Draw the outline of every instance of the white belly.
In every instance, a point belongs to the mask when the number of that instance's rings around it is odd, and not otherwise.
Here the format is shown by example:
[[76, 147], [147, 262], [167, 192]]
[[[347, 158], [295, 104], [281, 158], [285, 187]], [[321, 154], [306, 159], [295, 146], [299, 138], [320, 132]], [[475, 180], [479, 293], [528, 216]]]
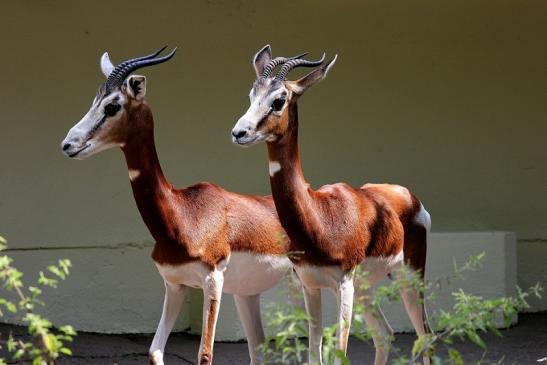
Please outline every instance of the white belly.
[[336, 291], [339, 285], [346, 273], [339, 266], [321, 266], [303, 265], [299, 265], [294, 267], [300, 280], [307, 288], [316, 289], [327, 288]]
[[[245, 252], [233, 252], [228, 260], [226, 268], [224, 272], [224, 281], [223, 292], [240, 295], [252, 295], [260, 293], [273, 287], [288, 270], [291, 266], [290, 260], [285, 256], [262, 255]], [[200, 261], [197, 261], [177, 266], [171, 265], [161, 265], [156, 263], [161, 276], [169, 283], [183, 285], [198, 288], [202, 288], [206, 276], [210, 273], [210, 269]]]
[[[306, 287], [314, 289], [327, 288], [335, 291], [339, 284], [347, 273], [337, 266], [324, 266], [302, 265], [297, 265], [295, 268], [299, 278]], [[383, 278], [395, 268], [402, 263], [404, 258], [402, 249], [397, 255], [384, 257], [366, 257], [360, 265], [363, 271], [367, 272], [366, 277], [369, 284], [373, 285]]]
[[366, 278], [369, 285], [374, 285], [385, 277], [396, 268], [403, 263], [404, 259], [404, 254], [402, 249], [399, 253], [393, 256], [379, 257], [368, 257], [364, 259], [360, 265], [362, 270], [366, 272]]
[[290, 260], [285, 256], [258, 255], [245, 252], [232, 252], [227, 268], [224, 274], [224, 291], [228, 293], [243, 295], [251, 295], [259, 293], [272, 288], [288, 270], [292, 266]]

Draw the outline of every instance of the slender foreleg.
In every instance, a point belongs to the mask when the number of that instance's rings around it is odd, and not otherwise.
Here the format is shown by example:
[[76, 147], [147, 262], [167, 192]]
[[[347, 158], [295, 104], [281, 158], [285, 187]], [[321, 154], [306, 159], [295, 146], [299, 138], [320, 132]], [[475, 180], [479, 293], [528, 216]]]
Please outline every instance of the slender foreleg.
[[[352, 315], [354, 293], [353, 272], [344, 276], [337, 289], [338, 319], [338, 328], [337, 330], [338, 346], [341, 351], [346, 354], [348, 339], [350, 331]], [[336, 359], [335, 364], [339, 364], [341, 363], [340, 359]]]
[[163, 359], [165, 346], [169, 335], [173, 328], [185, 297], [186, 287], [181, 285], [174, 285], [166, 282], [165, 285], [166, 288], [163, 309], [160, 321], [153, 339], [149, 352], [149, 360], [152, 365], [163, 365]]
[[198, 356], [198, 365], [212, 365], [214, 339], [222, 293], [224, 278], [223, 270], [216, 268], [214, 270], [207, 274], [204, 281], [203, 290], [204, 297], [203, 304], [203, 317], [201, 341]]

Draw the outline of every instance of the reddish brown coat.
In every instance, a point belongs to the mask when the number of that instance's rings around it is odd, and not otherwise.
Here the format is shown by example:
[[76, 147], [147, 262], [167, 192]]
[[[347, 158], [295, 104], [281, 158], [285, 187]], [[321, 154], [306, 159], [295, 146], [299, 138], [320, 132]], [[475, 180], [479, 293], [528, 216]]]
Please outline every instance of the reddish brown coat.
[[287, 240], [278, 219], [272, 198], [259, 196], [243, 195], [226, 191], [216, 185], [208, 183], [201, 183], [182, 189], [175, 189], [166, 179], [161, 170], [154, 143], [152, 113], [144, 101], [141, 105], [126, 108], [128, 115], [123, 124], [130, 122], [132, 126], [124, 131], [130, 130], [132, 135], [125, 135], [123, 149], [129, 170], [139, 172], [131, 182], [134, 196], [139, 210], [145, 223], [156, 242], [152, 256], [157, 263], [176, 265], [198, 260], [212, 267], [229, 256], [232, 251], [245, 251], [260, 254], [284, 255], [287, 251]]
[[302, 172], [298, 144], [298, 123], [296, 98], [287, 101], [290, 103], [276, 124], [283, 132], [276, 141], [268, 142], [268, 153], [270, 162], [276, 161], [282, 167], [270, 178], [273, 195], [281, 222], [291, 241], [290, 250], [302, 253], [293, 261], [297, 264], [332, 265], [340, 266], [346, 270], [351, 270], [366, 257], [394, 256], [404, 248], [405, 258], [417, 269], [423, 270], [425, 265], [426, 234], [424, 226], [413, 222], [420, 208], [420, 202], [405, 188], [395, 185], [365, 185], [360, 188], [354, 188], [344, 183], [324, 186], [315, 191], [306, 182]]

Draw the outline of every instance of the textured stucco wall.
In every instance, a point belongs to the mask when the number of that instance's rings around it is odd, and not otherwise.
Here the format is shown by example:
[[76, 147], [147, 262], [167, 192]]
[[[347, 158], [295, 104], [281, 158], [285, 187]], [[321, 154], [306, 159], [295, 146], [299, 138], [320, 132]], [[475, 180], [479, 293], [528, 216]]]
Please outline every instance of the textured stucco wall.
[[[111, 248], [59, 249], [16, 251], [10, 252], [17, 264], [26, 274], [28, 278], [35, 278], [40, 270], [60, 257], [69, 257], [73, 264], [72, 275], [55, 290], [45, 290], [44, 299], [49, 304], [40, 311], [56, 324], [72, 324], [77, 330], [112, 333], [131, 333], [154, 332], [161, 314], [163, 295], [163, 285], [159, 275], [148, 257], [149, 246], [120, 245]], [[433, 317], [438, 310], [450, 308], [453, 304], [452, 292], [460, 288], [470, 293], [488, 298], [514, 294], [517, 275], [515, 268], [516, 260], [515, 234], [506, 232], [433, 233], [429, 239], [426, 278], [431, 281], [439, 279], [439, 287], [435, 289], [435, 299], [427, 302], [428, 313]], [[231, 341], [242, 339], [244, 335], [232, 296], [225, 294], [222, 299], [215, 339]], [[194, 333], [201, 333], [203, 295], [200, 290], [191, 289], [185, 301], [175, 331], [185, 330]], [[390, 324], [397, 332], [413, 330], [410, 321], [400, 302], [381, 306]], [[281, 303], [286, 305], [288, 290], [285, 283], [262, 295], [262, 307], [265, 318], [271, 318], [271, 310]], [[486, 253], [482, 268], [475, 272], [465, 272], [464, 280], [453, 278], [453, 260], [460, 266], [471, 256], [482, 252]], [[325, 325], [335, 323], [336, 315], [336, 303], [334, 295], [328, 290], [323, 290], [323, 316]], [[7, 322], [15, 322], [14, 317], [8, 317]]]
[[538, 280], [547, 281], [544, 264], [538, 258], [547, 248], [547, 130], [546, 75], [547, 1], [429, 1], [419, 2], [352, 1], [341, 3], [309, 1], [279, 1], [273, 4], [251, 1], [178, 1], [152, 2], [139, 0], [106, 5], [98, 2], [44, 1], [4, 1], [0, 3], [0, 40], [2, 45], [0, 101], [0, 231], [15, 248], [88, 247], [152, 243], [135, 207], [121, 151], [109, 151], [83, 162], [70, 161], [60, 155], [59, 144], [68, 129], [86, 112], [102, 78], [98, 65], [99, 56], [107, 49], [115, 62], [168, 44], [182, 47], [172, 62], [143, 72], [148, 78], [148, 96], [155, 115], [157, 147], [166, 174], [178, 187], [207, 179], [239, 192], [269, 193], [265, 146], [243, 149], [231, 145], [228, 132], [248, 105], [247, 94], [253, 78], [250, 57], [266, 43], [271, 43], [275, 54], [294, 54], [300, 52], [339, 54], [339, 60], [327, 80], [304, 96], [300, 102], [302, 151], [305, 173], [313, 186], [342, 180], [358, 186], [365, 182], [398, 182], [412, 188], [425, 203], [433, 217], [434, 231], [508, 230], [516, 232], [520, 284], [524, 286]]

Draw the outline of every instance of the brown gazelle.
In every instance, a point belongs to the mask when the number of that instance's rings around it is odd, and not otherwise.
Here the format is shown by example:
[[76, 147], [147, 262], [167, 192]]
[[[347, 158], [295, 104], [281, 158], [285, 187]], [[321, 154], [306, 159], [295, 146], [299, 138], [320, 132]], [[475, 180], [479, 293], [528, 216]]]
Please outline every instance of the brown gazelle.
[[257, 347], [264, 339], [259, 302], [260, 293], [274, 286], [291, 265], [286, 255], [287, 243], [271, 197], [247, 196], [226, 191], [211, 183], [201, 183], [179, 190], [174, 188], [163, 175], [156, 152], [153, 133], [153, 116], [145, 98], [146, 82], [145, 76], [129, 75], [136, 69], [168, 61], [176, 51], [162, 57], [158, 57], [165, 47], [151, 55], [126, 61], [114, 67], [106, 53], [102, 56], [101, 67], [108, 80], [101, 85], [89, 111], [68, 133], [62, 144], [63, 153], [72, 158], [83, 159], [111, 147], [120, 146], [125, 156], [134, 197], [142, 217], [155, 241], [152, 258], [164, 280], [166, 291], [162, 315], [149, 352], [150, 364], [162, 364], [165, 344], [179, 313], [187, 287], [203, 288], [204, 295], [202, 336], [198, 357], [198, 364], [212, 364], [214, 336], [222, 291], [234, 294], [236, 304], [248, 341], [251, 364], [261, 363]]
[[[298, 56], [292, 59], [272, 58], [269, 44], [255, 55], [253, 62], [257, 77], [250, 92], [250, 106], [232, 130], [233, 141], [240, 145], [250, 145], [263, 141], [267, 141], [270, 181], [274, 200], [280, 220], [290, 239], [290, 250], [303, 253], [293, 259], [294, 268], [304, 286], [305, 302], [310, 319], [310, 361], [321, 362], [321, 288], [328, 288], [336, 294], [338, 303], [339, 346], [345, 353], [349, 332], [354, 294], [353, 275], [356, 266], [362, 264], [368, 273], [368, 282], [373, 285], [406, 262], [423, 276], [425, 268], [427, 235], [430, 228], [430, 218], [420, 201], [403, 186], [384, 184], [367, 184], [357, 189], [343, 183], [324, 186], [317, 190], [312, 190], [306, 181], [302, 171], [297, 137], [298, 129], [297, 100], [308, 88], [324, 78], [337, 59], [324, 63], [324, 56], [318, 62], [307, 61]], [[375, 364], [386, 364], [389, 351], [389, 336], [393, 333], [379, 308], [367, 305], [366, 322], [373, 330], [373, 339], [376, 347]], [[401, 291], [404, 304], [418, 335], [429, 332], [421, 293], [415, 289], [408, 288]], [[287, 74], [297, 66], [316, 67], [312, 72], [296, 81], [286, 81]], [[277, 65], [281, 68], [275, 76], [270, 76]], [[370, 292], [364, 298], [371, 298]]]

